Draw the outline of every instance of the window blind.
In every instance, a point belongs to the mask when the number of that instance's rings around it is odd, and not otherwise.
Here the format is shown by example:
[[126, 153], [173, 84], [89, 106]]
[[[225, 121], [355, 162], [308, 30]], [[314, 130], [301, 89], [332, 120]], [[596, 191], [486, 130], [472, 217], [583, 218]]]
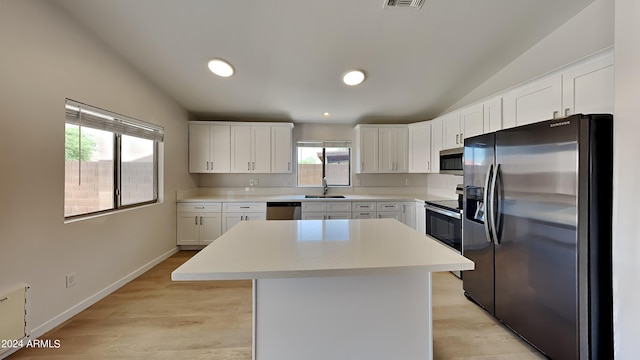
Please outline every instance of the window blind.
[[163, 142], [164, 132], [164, 128], [153, 124], [101, 109], [75, 101], [67, 99], [65, 103], [66, 122], [72, 124], [102, 130], [109, 131], [114, 133], [132, 136], [159, 142]]
[[297, 141], [297, 146], [312, 147], [351, 147], [351, 141], [345, 140], [338, 140], [320, 141], [314, 140], [304, 141], [300, 140], [302, 141]]

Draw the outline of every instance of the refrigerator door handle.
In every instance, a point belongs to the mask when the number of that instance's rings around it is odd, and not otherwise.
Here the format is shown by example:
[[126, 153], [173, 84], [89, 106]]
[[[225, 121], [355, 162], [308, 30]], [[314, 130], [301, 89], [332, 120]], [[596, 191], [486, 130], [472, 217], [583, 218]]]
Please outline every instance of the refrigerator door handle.
[[500, 241], [498, 231], [498, 227], [496, 219], [500, 215], [496, 213], [496, 205], [497, 201], [496, 197], [497, 189], [497, 180], [499, 176], [500, 164], [497, 164], [494, 169], [493, 175], [490, 188], [491, 189], [490, 198], [490, 202], [491, 232], [493, 236], [493, 242], [499, 245]]
[[485, 180], [485, 185], [483, 195], [483, 200], [485, 208], [484, 215], [485, 213], [484, 226], [486, 238], [488, 242], [492, 242], [493, 238], [491, 232], [491, 226], [490, 224], [492, 220], [491, 211], [489, 191], [489, 187], [491, 183], [493, 167], [493, 163], [488, 168]]

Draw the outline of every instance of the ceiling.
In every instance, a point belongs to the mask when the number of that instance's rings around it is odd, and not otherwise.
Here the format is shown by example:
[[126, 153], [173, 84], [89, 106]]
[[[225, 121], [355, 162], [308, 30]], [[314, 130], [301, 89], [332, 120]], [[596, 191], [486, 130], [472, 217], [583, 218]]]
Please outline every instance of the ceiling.
[[[312, 1], [288, 0], [105, 0], [56, 0], [58, 4], [146, 77], [188, 110], [194, 119], [206, 120], [277, 121], [345, 123], [405, 123], [429, 119], [438, 115], [592, 2], [588, 0], [426, 0], [422, 8], [382, 10], [383, 0], [334, 0]], [[206, 62], [213, 58], [224, 58], [233, 64], [237, 73], [229, 78], [218, 77], [209, 72]], [[363, 84], [353, 87], [343, 84], [340, 79], [346, 70], [364, 69], [368, 77]], [[330, 118], [323, 118], [324, 111], [332, 114]]]

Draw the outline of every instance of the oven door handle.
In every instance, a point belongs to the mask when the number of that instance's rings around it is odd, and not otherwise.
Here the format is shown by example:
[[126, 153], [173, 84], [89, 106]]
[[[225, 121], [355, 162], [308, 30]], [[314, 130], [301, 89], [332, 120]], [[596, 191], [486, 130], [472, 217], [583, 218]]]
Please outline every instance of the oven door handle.
[[483, 193], [484, 215], [484, 226], [486, 238], [487, 242], [492, 242], [493, 240], [491, 224], [492, 220], [492, 208], [490, 203], [492, 199], [491, 198], [489, 193], [489, 189], [491, 182], [493, 171], [493, 164], [491, 164], [488, 169], [486, 174], [484, 191]]
[[458, 212], [449, 211], [447, 210], [425, 204], [425, 209], [437, 213], [447, 216], [457, 219], [461, 219], [461, 214]]

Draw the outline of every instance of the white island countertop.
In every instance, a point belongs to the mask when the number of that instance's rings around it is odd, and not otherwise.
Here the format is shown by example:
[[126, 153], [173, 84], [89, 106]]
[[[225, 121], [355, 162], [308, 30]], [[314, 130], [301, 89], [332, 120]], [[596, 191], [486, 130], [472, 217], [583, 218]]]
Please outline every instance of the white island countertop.
[[472, 270], [475, 264], [449, 248], [393, 219], [311, 220], [247, 221], [236, 225], [172, 273], [172, 280], [221, 280], [266, 279], [387, 274], [417, 272], [434, 272], [458, 270]]

